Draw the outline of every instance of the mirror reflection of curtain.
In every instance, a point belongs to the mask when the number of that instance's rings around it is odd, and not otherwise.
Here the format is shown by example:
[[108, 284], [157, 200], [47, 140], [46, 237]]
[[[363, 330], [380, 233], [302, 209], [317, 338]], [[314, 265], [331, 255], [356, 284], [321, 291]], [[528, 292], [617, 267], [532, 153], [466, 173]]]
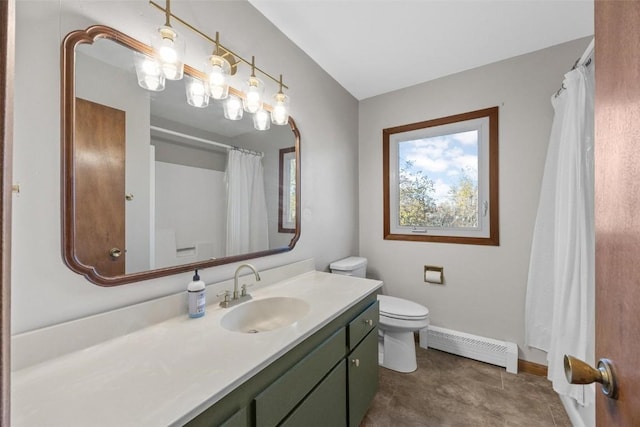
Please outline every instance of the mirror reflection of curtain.
[[227, 166], [225, 178], [227, 185], [227, 256], [260, 251], [268, 249], [268, 226], [267, 211], [264, 184], [264, 174], [261, 156], [237, 150], [229, 150], [228, 155]]

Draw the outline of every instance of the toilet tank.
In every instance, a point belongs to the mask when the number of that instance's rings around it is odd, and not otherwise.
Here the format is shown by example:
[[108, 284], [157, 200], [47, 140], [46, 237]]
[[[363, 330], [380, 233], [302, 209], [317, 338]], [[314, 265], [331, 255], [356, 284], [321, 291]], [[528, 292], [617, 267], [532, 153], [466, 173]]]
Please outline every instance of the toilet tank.
[[364, 278], [366, 275], [367, 259], [360, 257], [350, 257], [334, 262], [330, 264], [330, 269], [332, 273]]

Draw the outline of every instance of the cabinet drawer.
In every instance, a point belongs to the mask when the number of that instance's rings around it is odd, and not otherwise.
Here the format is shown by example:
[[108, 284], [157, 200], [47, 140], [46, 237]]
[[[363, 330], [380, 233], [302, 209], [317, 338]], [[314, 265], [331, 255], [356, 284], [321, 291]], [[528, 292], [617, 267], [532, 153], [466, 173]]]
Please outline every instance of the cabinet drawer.
[[260, 427], [275, 426], [299, 403], [346, 354], [346, 333], [345, 328], [341, 328], [317, 348], [295, 365], [286, 373], [268, 387], [254, 399], [255, 404], [256, 426]]
[[287, 418], [279, 427], [324, 427], [328, 426], [335, 427], [347, 427], [347, 411], [346, 378], [347, 372], [345, 359], [343, 359], [311, 393]]
[[371, 330], [378, 325], [379, 315], [379, 304], [377, 300], [374, 303], [348, 324], [348, 339], [349, 349], [353, 350], [357, 345], [367, 334]]

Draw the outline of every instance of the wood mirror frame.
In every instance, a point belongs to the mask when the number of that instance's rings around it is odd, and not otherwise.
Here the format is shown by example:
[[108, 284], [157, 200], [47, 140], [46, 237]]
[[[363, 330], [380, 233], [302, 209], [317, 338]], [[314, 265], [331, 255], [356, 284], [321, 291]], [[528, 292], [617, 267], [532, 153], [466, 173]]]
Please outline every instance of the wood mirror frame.
[[[301, 193], [300, 178], [301, 174], [300, 159], [300, 134], [293, 119], [289, 117], [289, 125], [294, 135], [296, 155], [296, 228], [289, 245], [257, 252], [243, 254], [174, 266], [114, 276], [106, 276], [97, 271], [95, 266], [84, 264], [77, 255], [77, 224], [78, 202], [76, 196], [76, 167], [77, 147], [75, 135], [76, 114], [75, 103], [75, 63], [76, 47], [82, 44], [93, 44], [95, 40], [102, 38], [111, 40], [132, 50], [152, 56], [152, 48], [112, 28], [104, 26], [93, 26], [83, 30], [79, 30], [70, 33], [63, 39], [61, 57], [61, 149], [62, 241], [63, 258], [66, 265], [73, 271], [86, 277], [90, 282], [102, 286], [114, 286], [162, 277], [184, 272], [227, 264], [289, 251], [294, 247], [300, 236], [300, 207]], [[205, 78], [203, 73], [185, 64], [185, 74], [201, 79]], [[242, 93], [231, 87], [229, 91], [239, 97]], [[271, 107], [265, 104], [265, 109], [270, 111]]]

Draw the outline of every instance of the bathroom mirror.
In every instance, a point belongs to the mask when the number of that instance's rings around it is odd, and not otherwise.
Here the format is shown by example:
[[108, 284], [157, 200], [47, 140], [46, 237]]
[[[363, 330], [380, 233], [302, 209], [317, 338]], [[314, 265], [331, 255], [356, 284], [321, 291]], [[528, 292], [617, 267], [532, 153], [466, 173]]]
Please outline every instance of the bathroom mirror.
[[[164, 92], [150, 92], [138, 86], [133, 58], [136, 53], [151, 55], [150, 47], [114, 29], [102, 25], [69, 33], [62, 44], [62, 178], [63, 258], [69, 268], [101, 286], [113, 286], [290, 251], [300, 237], [300, 133], [291, 117], [288, 126], [273, 126], [267, 131], [255, 131], [250, 113], [238, 121], [225, 120], [221, 102], [211, 99], [207, 108], [195, 108], [186, 103], [185, 81], [167, 81]], [[238, 191], [233, 166], [238, 158], [252, 161], [263, 184], [250, 184], [257, 192]], [[282, 193], [291, 194], [289, 228], [282, 228]], [[289, 152], [288, 170], [291, 176], [284, 190], [281, 174], [281, 149]], [[185, 65], [185, 78], [205, 78], [198, 70]], [[230, 88], [230, 93], [241, 96], [237, 90]]]

